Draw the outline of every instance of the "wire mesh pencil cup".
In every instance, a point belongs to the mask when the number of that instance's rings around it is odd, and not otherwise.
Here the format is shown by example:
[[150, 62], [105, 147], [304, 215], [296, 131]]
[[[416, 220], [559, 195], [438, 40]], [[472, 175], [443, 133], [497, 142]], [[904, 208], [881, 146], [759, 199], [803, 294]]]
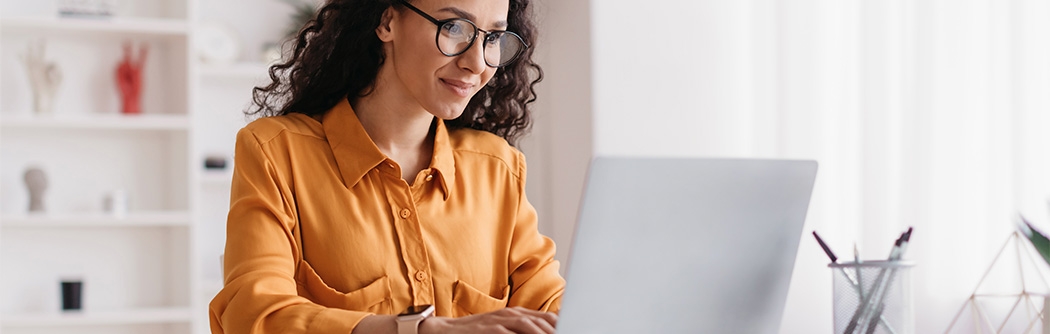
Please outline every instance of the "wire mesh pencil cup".
[[915, 263], [904, 261], [862, 261], [861, 263], [849, 262], [828, 264], [833, 276], [834, 333], [861, 334], [914, 334], [914, 323], [911, 278], [911, 269]]

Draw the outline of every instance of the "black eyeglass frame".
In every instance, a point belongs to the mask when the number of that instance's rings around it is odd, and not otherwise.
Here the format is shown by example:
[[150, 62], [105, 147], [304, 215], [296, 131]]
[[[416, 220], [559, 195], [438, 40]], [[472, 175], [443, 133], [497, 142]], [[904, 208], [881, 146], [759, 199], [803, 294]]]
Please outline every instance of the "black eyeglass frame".
[[[493, 65], [488, 62], [487, 58], [483, 57], [487, 66], [497, 68], [508, 65], [516, 61], [523, 52], [530, 47], [519, 35], [513, 32], [504, 30], [499, 30], [487, 31], [479, 28], [475, 23], [468, 19], [464, 18], [452, 18], [444, 20], [439, 20], [426, 13], [404, 0], [398, 2], [437, 26], [435, 38], [435, 45], [442, 54], [449, 57], [454, 57], [462, 54], [471, 49], [478, 37], [483, 35], [486, 40], [491, 34], [508, 34], [518, 39], [522, 46], [506, 63]], [[441, 48], [440, 43], [441, 28], [447, 23], [456, 20], [461, 20], [470, 24], [475, 30], [475, 34], [466, 48], [456, 53], [447, 53]], [[481, 31], [483, 34], [476, 33]]]

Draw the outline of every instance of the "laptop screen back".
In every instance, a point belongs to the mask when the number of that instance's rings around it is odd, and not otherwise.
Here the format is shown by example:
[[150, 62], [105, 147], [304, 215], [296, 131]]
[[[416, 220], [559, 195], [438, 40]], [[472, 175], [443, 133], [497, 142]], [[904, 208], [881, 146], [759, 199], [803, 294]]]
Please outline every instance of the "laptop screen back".
[[812, 161], [661, 158], [597, 158], [591, 163], [567, 271], [567, 283], [557, 331], [562, 334], [591, 333], [776, 333], [779, 327], [798, 245], [818, 166]]

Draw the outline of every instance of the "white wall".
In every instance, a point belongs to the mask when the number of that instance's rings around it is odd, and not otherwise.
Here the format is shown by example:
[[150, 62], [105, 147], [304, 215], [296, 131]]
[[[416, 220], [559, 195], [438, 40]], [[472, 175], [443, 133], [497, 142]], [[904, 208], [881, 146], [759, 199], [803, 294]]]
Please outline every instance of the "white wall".
[[749, 153], [752, 102], [751, 83], [752, 57], [750, 39], [740, 37], [750, 35], [751, 4], [746, 1], [693, 1], [655, 0], [643, 4], [625, 1], [596, 1], [592, 3], [594, 108], [595, 152], [604, 155], [739, 155]]
[[[536, 135], [549, 137], [530, 156], [543, 156], [549, 165], [542, 168], [546, 190], [532, 197], [548, 204], [543, 216], [564, 257], [568, 247], [586, 163], [561, 163], [557, 160], [578, 162], [593, 154], [770, 157], [817, 159], [821, 166], [805, 231], [818, 230], [847, 258], [855, 242], [866, 259], [884, 257], [900, 230], [915, 225], [916, 240], [908, 257], [918, 262], [914, 277], [917, 333], [933, 333], [945, 330], [1012, 229], [1011, 215], [1019, 211], [1047, 227], [1047, 200], [1050, 194], [1050, 102], [1050, 22], [1050, 4], [1037, 0], [853, 0], [647, 1], [549, 1], [540, 31], [549, 39], [543, 60], [548, 72]], [[832, 331], [831, 278], [824, 255], [809, 237], [801, 242], [781, 333], [819, 333]], [[992, 287], [1012, 288], [1016, 278], [1008, 273]], [[966, 313], [962, 329], [972, 330], [973, 322]], [[590, 49], [579, 46], [577, 39], [589, 39]]]
[[593, 152], [592, 89], [590, 4], [584, 1], [541, 0], [536, 3], [537, 20], [540, 27], [540, 40], [537, 44], [537, 60], [545, 71], [545, 79], [538, 87], [539, 98], [537, 102], [535, 127], [529, 145], [524, 148], [530, 163], [529, 175], [530, 197], [539, 212], [541, 231], [554, 239], [558, 247], [557, 258], [564, 264], [567, 260], [585, 173]]

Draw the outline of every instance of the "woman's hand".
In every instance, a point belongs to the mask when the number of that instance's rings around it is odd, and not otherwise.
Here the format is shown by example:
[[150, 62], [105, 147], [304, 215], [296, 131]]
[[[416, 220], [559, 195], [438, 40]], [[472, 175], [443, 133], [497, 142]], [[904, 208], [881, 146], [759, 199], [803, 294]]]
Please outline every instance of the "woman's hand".
[[459, 318], [433, 317], [426, 319], [420, 324], [419, 333], [424, 334], [453, 333], [481, 333], [522, 334], [553, 334], [557, 321], [557, 314], [544, 312], [518, 307], [511, 307], [487, 313], [473, 315]]

